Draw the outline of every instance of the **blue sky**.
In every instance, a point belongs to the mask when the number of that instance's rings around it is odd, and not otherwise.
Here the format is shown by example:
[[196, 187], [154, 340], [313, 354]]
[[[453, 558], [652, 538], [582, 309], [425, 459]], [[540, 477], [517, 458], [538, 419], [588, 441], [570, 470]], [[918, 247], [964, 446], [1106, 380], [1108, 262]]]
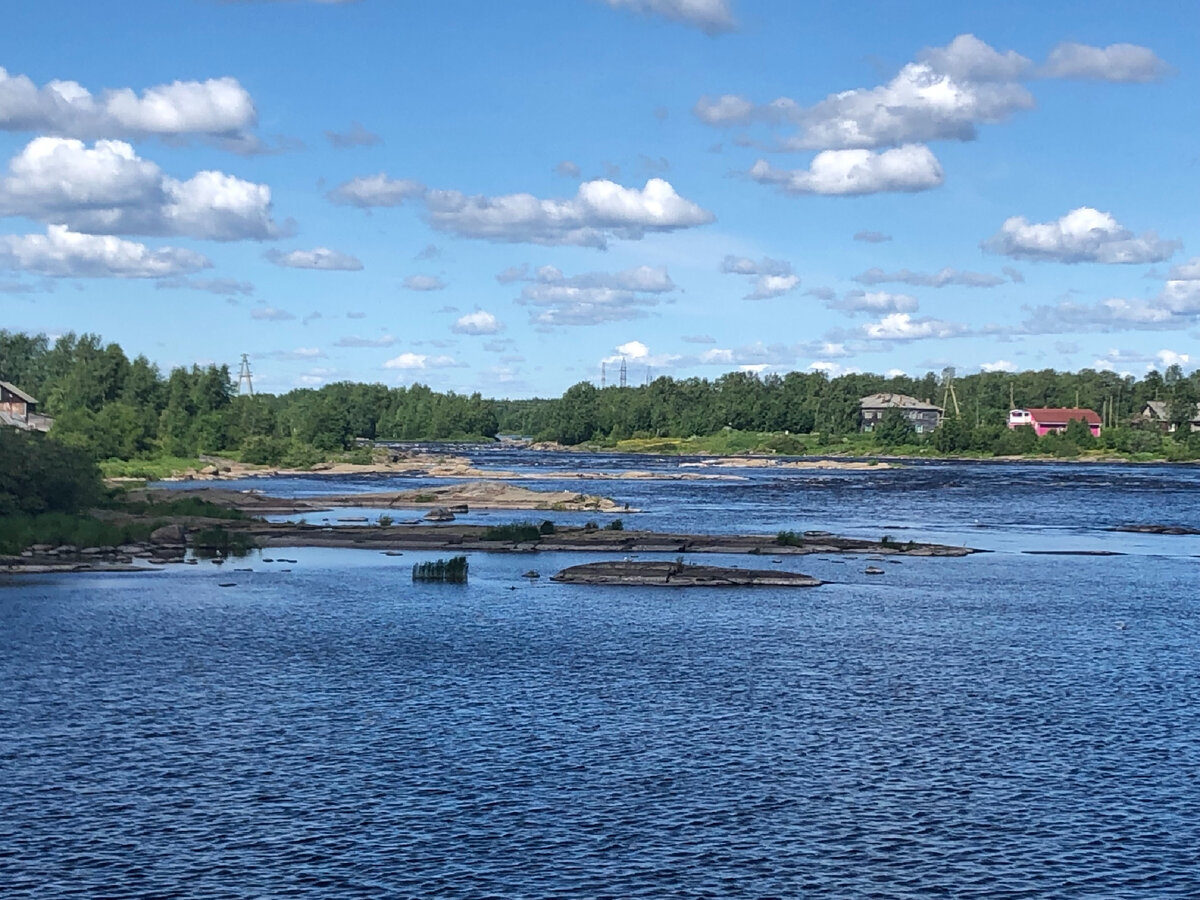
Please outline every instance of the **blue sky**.
[[50, 333], [93, 331], [165, 366], [251, 357], [260, 391], [351, 379], [511, 396], [554, 395], [627, 359], [631, 377], [719, 375], [727, 371], [898, 371], [1105, 367], [1138, 375], [1176, 362], [1194, 369], [1200, 304], [1198, 12], [1181, 3], [778, 2], [774, 0], [533, 0], [519, 1], [276, 0], [272, 2], [38, 0], [8, 8], [0, 53], [0, 327]]

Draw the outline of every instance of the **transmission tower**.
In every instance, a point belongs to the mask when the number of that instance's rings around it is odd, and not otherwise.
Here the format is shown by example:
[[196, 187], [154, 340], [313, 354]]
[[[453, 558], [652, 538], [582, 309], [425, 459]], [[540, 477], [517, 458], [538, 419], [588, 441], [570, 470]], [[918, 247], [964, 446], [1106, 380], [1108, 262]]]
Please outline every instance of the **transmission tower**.
[[248, 355], [243, 353], [241, 356], [241, 361], [238, 379], [238, 392], [241, 393], [241, 387], [244, 381], [247, 392], [250, 396], [254, 395], [250, 365]]
[[961, 417], [961, 413], [953, 382], [956, 373], [954, 367], [946, 367], [942, 373], [942, 379], [944, 388], [942, 405], [943, 411], [948, 410], [951, 401], [953, 404], [956, 417]]
[[622, 356], [619, 373], [619, 386], [623, 388], [627, 387], [627, 364], [625, 358]]
[[606, 365], [602, 360], [601, 369], [600, 386], [603, 390], [606, 386]]

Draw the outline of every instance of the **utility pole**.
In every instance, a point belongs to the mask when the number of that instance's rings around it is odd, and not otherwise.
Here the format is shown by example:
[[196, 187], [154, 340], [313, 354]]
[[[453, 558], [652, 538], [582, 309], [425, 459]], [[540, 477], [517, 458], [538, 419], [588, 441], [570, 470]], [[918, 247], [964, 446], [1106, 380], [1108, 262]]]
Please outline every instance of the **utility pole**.
[[1010, 378], [1009, 388], [1010, 398], [1010, 402], [1009, 406], [1010, 410], [1015, 409], [1014, 391], [1014, 387], [1012, 382]]
[[950, 402], [953, 402], [956, 417], [961, 419], [961, 412], [953, 383], [955, 372], [954, 367], [948, 367], [943, 370], [942, 376], [944, 387], [942, 407], [945, 411], [948, 407]]
[[627, 364], [625, 358], [622, 356], [619, 373], [619, 385], [621, 389], [627, 387]]
[[250, 365], [248, 355], [244, 353], [241, 356], [241, 361], [238, 379], [238, 391], [241, 392], [241, 386], [244, 382], [249, 396], [254, 396]]

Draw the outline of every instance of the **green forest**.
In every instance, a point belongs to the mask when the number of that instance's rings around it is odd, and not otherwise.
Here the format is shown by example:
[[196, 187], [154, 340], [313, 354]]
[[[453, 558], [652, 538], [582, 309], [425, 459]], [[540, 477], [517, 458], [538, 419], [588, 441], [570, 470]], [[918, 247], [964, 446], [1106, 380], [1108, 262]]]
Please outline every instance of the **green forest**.
[[[934, 455], [1037, 455], [1068, 457], [1091, 452], [1146, 459], [1200, 459], [1200, 435], [1189, 431], [1200, 395], [1200, 375], [1171, 367], [1164, 375], [1152, 370], [1139, 380], [1107, 371], [980, 373], [954, 379], [952, 396], [943, 378], [931, 372], [920, 378], [849, 374], [832, 379], [816, 371], [761, 376], [737, 371], [713, 379], [660, 377], [643, 386], [603, 388], [581, 381], [556, 399], [509, 400], [434, 391], [420, 383], [405, 387], [343, 382], [280, 394], [240, 395], [228, 365], [193, 366], [164, 372], [142, 355], [131, 360], [121, 347], [91, 334], [48, 337], [0, 330], [0, 377], [38, 398], [43, 412], [56, 418], [50, 439], [105, 464], [106, 473], [122, 473], [113, 461], [160, 461], [180, 467], [202, 454], [224, 455], [248, 463], [304, 467], [340, 454], [369, 458], [359, 441], [487, 440], [502, 432], [570, 445], [586, 444], [656, 452], [907, 453]], [[931, 434], [917, 435], [901, 414], [889, 415], [872, 434], [859, 434], [859, 398], [878, 392], [902, 393], [948, 407], [943, 424]], [[1097, 440], [1082, 425], [1038, 439], [1029, 429], [1008, 430], [1007, 413], [1011, 407], [1087, 407], [1101, 414], [1106, 428]], [[1139, 414], [1148, 400], [1162, 400], [1178, 430], [1168, 436], [1157, 426], [1137, 427]]]

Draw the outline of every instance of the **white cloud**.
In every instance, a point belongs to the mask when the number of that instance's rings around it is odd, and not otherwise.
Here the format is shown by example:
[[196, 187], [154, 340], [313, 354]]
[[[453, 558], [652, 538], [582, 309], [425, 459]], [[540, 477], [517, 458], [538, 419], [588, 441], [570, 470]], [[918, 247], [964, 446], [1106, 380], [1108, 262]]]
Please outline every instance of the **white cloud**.
[[828, 150], [818, 154], [807, 169], [791, 170], [776, 169], [764, 160], [757, 161], [748, 174], [761, 183], [778, 185], [785, 193], [803, 194], [856, 195], [886, 192], [917, 192], [940, 186], [944, 179], [941, 166], [934, 154], [924, 145], [910, 144], [880, 152], [863, 149]]
[[423, 292], [437, 291], [445, 289], [448, 285], [439, 276], [418, 274], [406, 277], [403, 282], [403, 286], [409, 290]]
[[23, 216], [48, 223], [65, 224], [75, 231], [104, 234], [182, 235], [211, 240], [267, 239], [279, 236], [281, 229], [271, 218], [271, 191], [266, 185], [254, 184], [220, 172], [203, 170], [184, 182], [164, 175], [155, 163], [139, 158], [128, 142], [99, 140], [90, 148], [79, 140], [42, 137], [32, 140], [9, 164], [9, 173], [0, 183], [0, 214]]
[[1159, 80], [1171, 72], [1171, 67], [1147, 47], [1124, 43], [1098, 47], [1064, 41], [1053, 48], [1040, 72], [1043, 76], [1055, 78], [1083, 79], [1131, 83], [1146, 83]]
[[860, 371], [857, 367], [849, 366], [844, 366], [838, 363], [825, 360], [819, 360], [810, 364], [808, 368], [813, 371], [823, 373], [828, 377], [832, 379], [843, 375], [856, 373]]
[[393, 179], [381, 172], [375, 175], [358, 177], [342, 184], [328, 193], [327, 198], [336, 204], [357, 206], [361, 208], [401, 206], [407, 200], [421, 197], [425, 192], [425, 187], [418, 182], [407, 179]]
[[503, 330], [504, 326], [495, 316], [485, 310], [478, 310], [460, 317], [450, 329], [456, 333], [471, 335], [488, 335], [495, 334]]
[[957, 35], [946, 47], [924, 49], [918, 55], [918, 60], [929, 65], [934, 71], [942, 73], [960, 81], [977, 82], [1000, 81], [1017, 81], [1028, 72], [1032, 64], [1030, 60], [1011, 50], [1004, 53], [999, 52], [972, 34]]
[[907, 312], [897, 312], [883, 317], [880, 321], [865, 325], [862, 332], [868, 340], [895, 341], [907, 341], [931, 338], [947, 338], [961, 335], [967, 330], [966, 326], [929, 317], [913, 319]]
[[454, 367], [458, 365], [454, 358], [446, 355], [429, 356], [429, 355], [406, 352], [386, 361], [382, 366], [387, 369], [414, 370]]
[[991, 287], [1006, 283], [1005, 279], [1000, 276], [946, 267], [935, 273], [921, 273], [903, 269], [891, 274], [875, 266], [854, 277], [855, 281], [863, 284], [872, 285], [887, 283], [902, 283], [916, 286], [941, 287], [949, 285], [972, 287]]
[[507, 284], [528, 279], [529, 267], [526, 262], [518, 266], [511, 266], [498, 273], [495, 277], [497, 282], [503, 284]]
[[356, 257], [323, 247], [318, 247], [311, 250], [297, 250], [284, 253], [276, 250], [267, 251], [266, 258], [275, 264], [284, 267], [332, 271], [355, 271], [363, 269], [363, 264]]
[[685, 335], [681, 337], [681, 340], [686, 343], [699, 344], [712, 344], [716, 343], [716, 339], [709, 335], [702, 334], [698, 335]]
[[797, 356], [797, 346], [756, 342], [732, 348], [715, 348], [702, 352], [698, 361], [702, 364], [726, 366], [766, 368], [793, 365]]
[[867, 312], [874, 314], [914, 312], [918, 307], [917, 299], [909, 295], [878, 291], [873, 292], [857, 290], [848, 292], [842, 299], [829, 303], [829, 307], [852, 313]]
[[1151, 230], [1138, 237], [1120, 225], [1111, 214], [1088, 207], [1079, 207], [1053, 222], [1031, 224], [1023, 216], [1012, 217], [1005, 221], [1000, 231], [982, 245], [986, 250], [1016, 258], [1057, 261], [1066, 263], [1095, 262], [1114, 264], [1157, 263], [1168, 258], [1181, 246], [1179, 241], [1162, 240]]
[[556, 165], [554, 169], [556, 173], [565, 177], [573, 178], [577, 179], [581, 177], [581, 169], [577, 164], [569, 160], [563, 160]]
[[743, 97], [736, 95], [722, 95], [714, 98], [703, 95], [693, 108], [694, 114], [707, 124], [715, 126], [738, 125], [748, 124], [756, 117], [757, 109], [754, 103]]
[[1175, 365], [1185, 367], [1189, 365], [1191, 361], [1191, 356], [1186, 353], [1181, 353], [1167, 349], [1159, 350], [1155, 355], [1155, 359], [1160, 367], [1165, 368]]
[[46, 234], [14, 235], [0, 235], [0, 268], [33, 273], [55, 277], [98, 277], [157, 278], [183, 275], [211, 267], [211, 262], [202, 255], [186, 249], [167, 247], [153, 250], [142, 244], [106, 235], [102, 236], [76, 233], [61, 225], [50, 225]]
[[605, 322], [622, 321], [644, 316], [646, 308], [658, 305], [664, 295], [677, 289], [665, 269], [643, 266], [615, 273], [594, 272], [568, 277], [552, 266], [543, 266], [536, 271], [532, 283], [525, 286], [516, 302], [533, 307], [529, 320], [536, 325], [550, 327], [562, 325], [592, 325]]
[[610, 7], [628, 9], [638, 13], [661, 16], [669, 20], [693, 26], [712, 36], [733, 31], [737, 26], [728, 0], [604, 0]]
[[670, 367], [683, 358], [678, 354], [653, 354], [647, 345], [640, 341], [634, 340], [621, 344], [614, 348], [613, 354], [600, 360], [605, 364], [614, 365], [624, 361], [639, 367], [662, 368]]
[[1183, 263], [1173, 266], [1170, 270], [1168, 276], [1168, 280], [1181, 281], [1196, 281], [1200, 280], [1200, 257], [1195, 257]]
[[295, 319], [294, 314], [282, 309], [273, 307], [268, 305], [254, 308], [251, 312], [251, 318], [262, 321], [286, 321]]
[[1028, 60], [1011, 51], [1000, 53], [971, 35], [960, 35], [944, 48], [928, 48], [919, 54], [919, 60], [905, 65], [893, 79], [882, 86], [837, 92], [808, 108], [785, 96], [758, 107], [741, 96], [703, 97], [693, 110], [697, 116], [710, 125], [748, 124], [753, 121], [799, 125], [799, 133], [784, 143], [788, 149], [867, 149], [938, 140], [973, 140], [978, 124], [1003, 122], [1016, 112], [1033, 107], [1033, 97], [1016, 80], [1028, 70]]
[[187, 289], [201, 291], [229, 297], [237, 295], [251, 295], [254, 291], [254, 285], [249, 282], [226, 278], [201, 279], [180, 277], [161, 280], [155, 283], [157, 289]]
[[51, 81], [40, 88], [24, 75], [12, 75], [0, 67], [0, 130], [37, 132], [83, 138], [202, 135], [227, 137], [238, 136], [255, 125], [257, 116], [252, 98], [236, 79], [229, 77], [197, 81], [178, 81], [149, 88], [139, 95], [129, 88], [104, 90], [97, 96], [74, 81]]
[[611, 238], [638, 240], [648, 232], [668, 232], [710, 223], [716, 216], [679, 195], [668, 181], [652, 177], [642, 189], [624, 187], [612, 181], [601, 179], [581, 183], [575, 197], [563, 200], [538, 198], [530, 194], [515, 194], [491, 197], [465, 195], [457, 191], [430, 191], [425, 195], [430, 223], [436, 229], [463, 237], [500, 242], [520, 242], [547, 245], [572, 245], [604, 248]]
[[800, 278], [793, 274], [791, 264], [786, 261], [764, 257], [761, 261], [727, 255], [722, 262], [721, 271], [725, 273], [753, 276], [754, 290], [743, 299], [752, 300], [770, 299], [790, 292], [800, 284]]
[[1000, 359], [993, 362], [980, 364], [981, 371], [986, 373], [999, 372], [1013, 372], [1017, 371], [1017, 366], [1013, 363], [1007, 360]]
[[394, 345], [396, 340], [393, 336], [385, 335], [378, 338], [365, 338], [354, 336], [343, 337], [334, 342], [334, 346], [346, 348], [386, 348]]

